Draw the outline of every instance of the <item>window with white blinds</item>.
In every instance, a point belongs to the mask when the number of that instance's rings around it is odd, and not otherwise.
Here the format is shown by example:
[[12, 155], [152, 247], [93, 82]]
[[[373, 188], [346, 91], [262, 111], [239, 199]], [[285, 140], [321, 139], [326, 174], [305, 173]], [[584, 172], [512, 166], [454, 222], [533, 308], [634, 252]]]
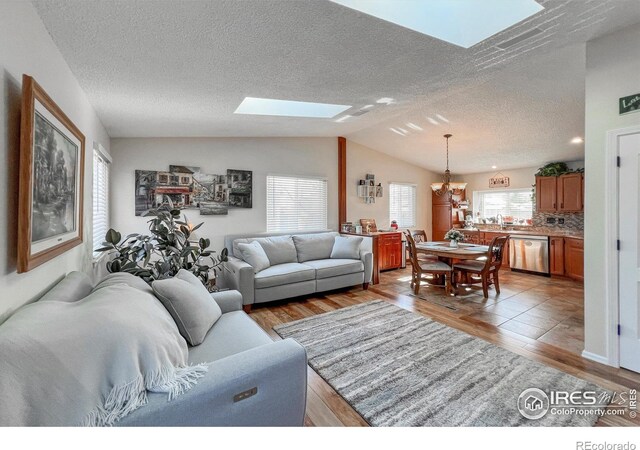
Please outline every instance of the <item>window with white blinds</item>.
[[525, 189], [518, 189], [495, 191], [474, 191], [474, 210], [480, 213], [480, 217], [485, 219], [494, 218], [500, 213], [504, 218], [510, 217], [515, 220], [520, 219], [531, 219], [533, 211], [532, 190], [525, 187]]
[[268, 175], [267, 180], [267, 232], [275, 232], [327, 230], [327, 180], [320, 178], [278, 175]]
[[[101, 247], [105, 239], [105, 235], [109, 228], [109, 216], [108, 212], [109, 192], [109, 161], [98, 151], [94, 149], [93, 170], [93, 249], [95, 250]], [[93, 255], [95, 259], [102, 254], [94, 251]]]
[[400, 183], [390, 183], [389, 188], [389, 203], [390, 207], [389, 212], [390, 220], [396, 220], [399, 228], [407, 228], [416, 226], [416, 185]]

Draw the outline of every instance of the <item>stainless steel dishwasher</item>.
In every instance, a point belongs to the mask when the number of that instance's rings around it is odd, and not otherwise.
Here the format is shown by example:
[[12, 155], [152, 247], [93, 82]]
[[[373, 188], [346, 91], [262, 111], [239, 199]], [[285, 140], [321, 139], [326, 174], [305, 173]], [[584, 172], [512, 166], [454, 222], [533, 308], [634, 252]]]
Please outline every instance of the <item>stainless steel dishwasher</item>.
[[512, 270], [532, 273], [544, 275], [549, 275], [549, 241], [547, 236], [511, 235], [509, 240], [510, 260], [510, 266]]

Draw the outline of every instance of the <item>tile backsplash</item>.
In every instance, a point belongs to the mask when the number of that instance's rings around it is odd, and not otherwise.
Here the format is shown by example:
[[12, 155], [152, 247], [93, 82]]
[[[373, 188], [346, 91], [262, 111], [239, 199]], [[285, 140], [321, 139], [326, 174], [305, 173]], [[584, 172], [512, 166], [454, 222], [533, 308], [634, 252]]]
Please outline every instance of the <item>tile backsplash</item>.
[[582, 212], [565, 213], [555, 212], [534, 212], [532, 219], [533, 223], [533, 226], [559, 229], [580, 230], [584, 230], [584, 213]]

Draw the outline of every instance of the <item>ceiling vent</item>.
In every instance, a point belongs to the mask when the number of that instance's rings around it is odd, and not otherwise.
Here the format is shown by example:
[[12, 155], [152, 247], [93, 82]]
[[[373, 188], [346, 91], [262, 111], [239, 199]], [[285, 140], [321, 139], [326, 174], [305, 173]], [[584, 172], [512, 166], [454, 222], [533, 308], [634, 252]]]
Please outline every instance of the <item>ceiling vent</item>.
[[513, 46], [527, 39], [537, 35], [543, 32], [543, 30], [539, 28], [534, 28], [509, 40], [508, 40], [496, 45], [496, 47], [504, 50]]
[[361, 109], [356, 111], [352, 113], [351, 112], [351, 116], [355, 116], [354, 117], [363, 115], [369, 112], [371, 110], [369, 109]]

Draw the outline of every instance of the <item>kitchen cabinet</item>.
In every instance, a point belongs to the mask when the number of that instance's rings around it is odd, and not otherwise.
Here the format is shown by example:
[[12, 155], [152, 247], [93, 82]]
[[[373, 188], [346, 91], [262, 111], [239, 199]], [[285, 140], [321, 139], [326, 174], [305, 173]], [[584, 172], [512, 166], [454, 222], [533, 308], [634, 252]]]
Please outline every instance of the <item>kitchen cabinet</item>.
[[583, 173], [572, 173], [559, 176], [557, 182], [557, 194], [558, 212], [577, 212], [583, 210]]
[[560, 237], [550, 237], [550, 256], [549, 254], [550, 262], [550, 274], [553, 275], [563, 276], [565, 273], [564, 260], [565, 262], [564, 251], [564, 238]]
[[432, 192], [432, 239], [436, 241], [444, 240], [444, 235], [456, 225], [461, 225], [465, 220], [461, 221], [458, 214], [461, 210], [464, 215], [466, 212], [466, 195], [465, 190], [455, 190], [452, 192], [450, 191], [440, 196]]
[[400, 268], [402, 265], [402, 233], [396, 232], [379, 234], [377, 241], [377, 258], [378, 270], [382, 271], [387, 270]]
[[557, 212], [557, 177], [542, 177], [538, 176], [536, 179], [536, 210], [539, 212]]
[[565, 276], [578, 281], [584, 281], [584, 242], [582, 239], [566, 238], [564, 240], [564, 264]]
[[536, 210], [539, 212], [579, 212], [584, 210], [584, 175], [581, 173], [570, 173], [555, 177], [536, 177]]

